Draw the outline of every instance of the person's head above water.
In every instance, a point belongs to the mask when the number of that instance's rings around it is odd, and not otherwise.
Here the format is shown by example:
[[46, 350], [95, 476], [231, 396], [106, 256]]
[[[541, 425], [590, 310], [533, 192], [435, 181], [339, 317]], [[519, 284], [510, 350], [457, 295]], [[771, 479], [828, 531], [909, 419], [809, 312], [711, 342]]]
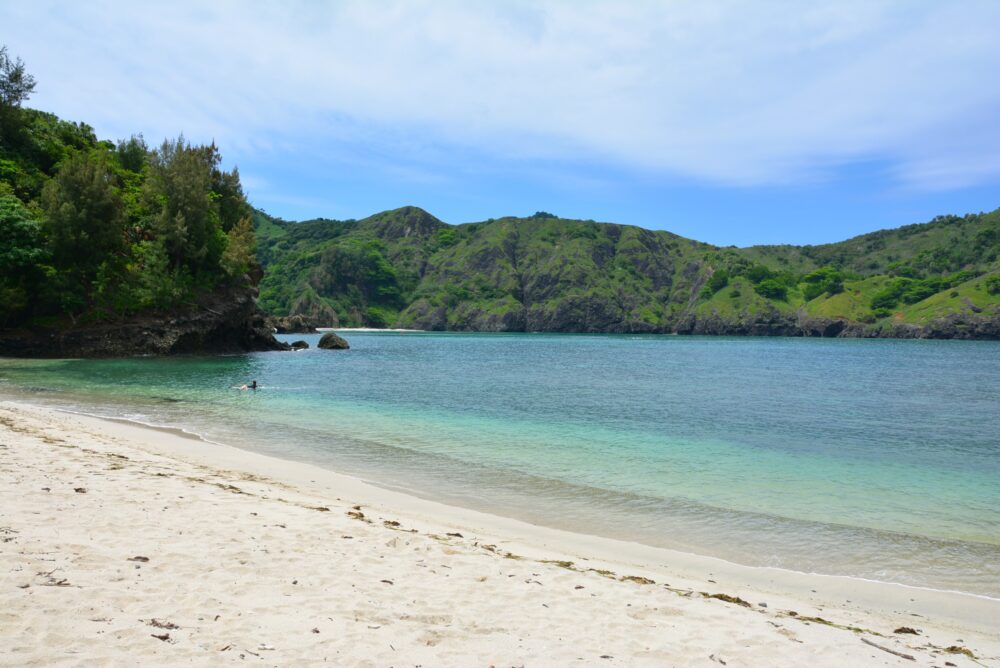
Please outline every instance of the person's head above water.
[[256, 389], [257, 387], [257, 382], [256, 380], [252, 380], [250, 386], [251, 388]]

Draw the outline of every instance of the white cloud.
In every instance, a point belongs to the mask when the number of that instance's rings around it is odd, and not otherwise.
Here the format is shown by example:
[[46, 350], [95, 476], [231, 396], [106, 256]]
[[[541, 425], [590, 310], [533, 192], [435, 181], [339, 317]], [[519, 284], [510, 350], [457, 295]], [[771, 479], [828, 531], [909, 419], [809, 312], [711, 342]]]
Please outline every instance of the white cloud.
[[843, 1], [826, 3], [777, 2], [539, 3], [396, 2], [284, 3], [6, 3], [0, 7], [0, 24], [10, 49], [23, 57], [40, 82], [34, 105], [95, 123], [101, 132], [120, 137], [138, 129], [155, 138], [183, 131], [192, 139], [218, 139], [226, 154], [245, 155], [273, 150], [314, 152], [364, 146], [377, 154], [414, 156], [455, 146], [498, 157], [607, 161], [627, 168], [724, 184], [755, 185], [822, 179], [827, 169], [856, 160], [886, 160], [903, 186], [921, 188], [959, 187], [1000, 180], [1000, 89], [990, 77], [1000, 70], [1000, 2]]

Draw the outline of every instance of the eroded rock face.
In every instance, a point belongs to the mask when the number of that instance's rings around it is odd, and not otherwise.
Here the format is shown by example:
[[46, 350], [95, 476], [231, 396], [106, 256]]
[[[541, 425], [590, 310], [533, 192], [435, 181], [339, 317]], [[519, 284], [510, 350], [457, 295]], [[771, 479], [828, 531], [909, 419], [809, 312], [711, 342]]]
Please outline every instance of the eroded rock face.
[[894, 325], [881, 331], [878, 336], [897, 338], [922, 338], [945, 339], [982, 340], [1000, 340], [1000, 314], [980, 314], [972, 312], [954, 313], [931, 321], [926, 326], [915, 328], [906, 324]]
[[328, 332], [322, 336], [317, 346], [322, 349], [349, 349], [349, 345], [347, 341], [333, 332]]
[[274, 317], [270, 319], [272, 325], [280, 334], [306, 334], [317, 333], [317, 327], [324, 325], [318, 319], [308, 316], [299, 314], [282, 317]]
[[16, 330], [0, 331], [0, 355], [30, 357], [122, 357], [126, 356], [248, 352], [289, 349], [288, 345], [276, 340], [265, 315], [258, 310], [256, 303], [257, 290], [248, 279], [237, 285], [223, 286], [204, 296], [194, 305], [165, 312], [137, 314], [117, 321], [74, 325], [68, 321], [58, 328], [23, 328]]
[[716, 313], [698, 316], [693, 314], [685, 316], [678, 322], [675, 330], [677, 334], [744, 336], [801, 336], [805, 333], [793, 317], [779, 312], [775, 309], [765, 309], [757, 313], [743, 313], [735, 318], [722, 316]]
[[742, 314], [735, 318], [725, 318], [715, 314], [697, 317], [691, 315], [681, 319], [675, 330], [677, 334], [779, 336], [858, 338], [947, 339], [1000, 340], [1000, 314], [977, 313], [971, 311], [953, 314], [931, 321], [924, 325], [904, 323], [887, 324], [883, 323], [867, 324], [847, 320], [816, 317], [794, 317], [776, 312], [750, 315]]

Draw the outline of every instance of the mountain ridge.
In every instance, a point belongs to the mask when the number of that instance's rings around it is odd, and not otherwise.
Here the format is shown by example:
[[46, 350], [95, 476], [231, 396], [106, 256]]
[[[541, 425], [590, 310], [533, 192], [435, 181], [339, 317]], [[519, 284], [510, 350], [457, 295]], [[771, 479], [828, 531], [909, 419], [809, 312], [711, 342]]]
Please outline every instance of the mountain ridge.
[[275, 315], [305, 315], [327, 324], [465, 331], [665, 332], [676, 333], [998, 338], [1000, 330], [1000, 210], [963, 216], [940, 216], [932, 221], [862, 234], [840, 242], [810, 246], [772, 245], [719, 247], [664, 231], [614, 223], [563, 219], [547, 213], [451, 225], [413, 206], [380, 212], [361, 220], [288, 222], [254, 211], [259, 261], [266, 271], [261, 287], [261, 307]]

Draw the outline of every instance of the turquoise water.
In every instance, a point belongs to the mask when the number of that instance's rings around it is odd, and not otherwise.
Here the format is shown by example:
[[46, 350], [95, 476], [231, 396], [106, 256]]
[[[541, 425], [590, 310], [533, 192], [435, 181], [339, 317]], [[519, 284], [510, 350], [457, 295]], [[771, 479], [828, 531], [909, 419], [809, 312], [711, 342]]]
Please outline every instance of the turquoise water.
[[[859, 577], [1000, 596], [1000, 344], [991, 342], [721, 338], [632, 336], [351, 333], [351, 350], [268, 353], [229, 357], [108, 360], [0, 360], [0, 392], [77, 410], [187, 428], [209, 439], [355, 474], [387, 487], [542, 524], [722, 557], [740, 563]], [[231, 389], [253, 377], [263, 386], [255, 394]]]

